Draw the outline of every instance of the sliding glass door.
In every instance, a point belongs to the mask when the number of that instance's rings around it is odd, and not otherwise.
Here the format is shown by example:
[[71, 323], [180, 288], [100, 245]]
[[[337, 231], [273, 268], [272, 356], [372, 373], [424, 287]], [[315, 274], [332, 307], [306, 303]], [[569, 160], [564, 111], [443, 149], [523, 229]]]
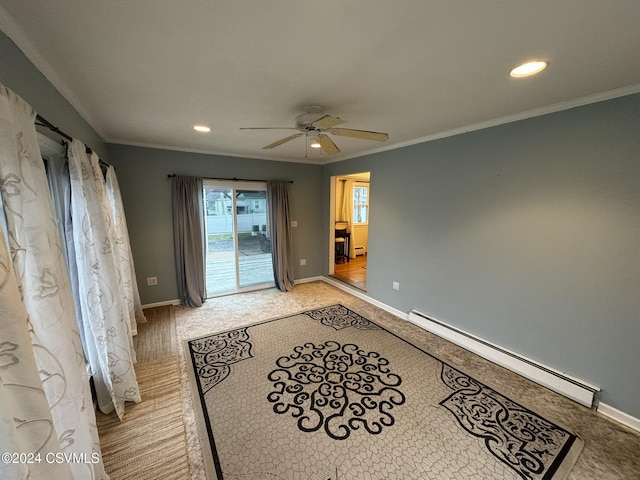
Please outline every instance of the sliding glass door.
[[206, 260], [206, 285], [208, 297], [274, 285], [273, 269], [271, 257], [267, 210], [266, 183], [260, 182], [240, 182], [204, 181]]

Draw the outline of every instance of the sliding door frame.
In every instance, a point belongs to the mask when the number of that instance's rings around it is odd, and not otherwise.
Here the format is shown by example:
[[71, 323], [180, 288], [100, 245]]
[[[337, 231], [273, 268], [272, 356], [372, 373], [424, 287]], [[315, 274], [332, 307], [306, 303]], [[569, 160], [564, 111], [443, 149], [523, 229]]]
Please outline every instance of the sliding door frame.
[[[242, 287], [241, 288], [240, 267], [240, 259], [238, 217], [237, 191], [241, 190], [252, 191], [264, 191], [266, 198], [267, 184], [263, 181], [242, 181], [203, 179], [204, 199], [205, 203], [203, 211], [204, 233], [205, 238], [206, 252], [209, 251], [208, 239], [206, 193], [207, 187], [211, 188], [231, 190], [231, 201], [232, 205], [231, 209], [233, 230], [232, 233], [234, 260], [235, 285], [233, 290], [223, 291], [211, 295], [207, 289], [206, 294], [208, 298], [263, 289], [272, 288], [275, 284], [273, 277], [273, 267], [271, 263], [271, 280], [268, 282]], [[208, 270], [206, 258], [205, 260], [205, 278]], [[266, 213], [266, 222], [268, 222], [268, 210]]]

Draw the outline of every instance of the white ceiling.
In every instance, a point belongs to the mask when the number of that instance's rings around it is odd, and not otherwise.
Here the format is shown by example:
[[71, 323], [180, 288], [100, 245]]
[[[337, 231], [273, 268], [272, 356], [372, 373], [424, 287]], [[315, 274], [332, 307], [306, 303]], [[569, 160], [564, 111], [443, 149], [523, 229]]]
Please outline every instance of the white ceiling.
[[[636, 0], [398, 0], [269, 0], [110, 0], [0, 0], [0, 26], [107, 142], [269, 159], [323, 163], [414, 143], [603, 99], [640, 91], [640, 1]], [[240, 131], [240, 127], [294, 126], [294, 117], [308, 104], [323, 105], [326, 112], [348, 121], [341, 127], [387, 132], [390, 137], [386, 144], [342, 137], [333, 137], [342, 153], [321, 159], [315, 150], [305, 160], [305, 143], [302, 137], [269, 151], [260, 148], [294, 132], [284, 130]], [[550, 67], [537, 77], [515, 80], [507, 72], [519, 62], [534, 58], [548, 59]], [[197, 134], [191, 128], [194, 123], [206, 123], [213, 129], [210, 135]]]

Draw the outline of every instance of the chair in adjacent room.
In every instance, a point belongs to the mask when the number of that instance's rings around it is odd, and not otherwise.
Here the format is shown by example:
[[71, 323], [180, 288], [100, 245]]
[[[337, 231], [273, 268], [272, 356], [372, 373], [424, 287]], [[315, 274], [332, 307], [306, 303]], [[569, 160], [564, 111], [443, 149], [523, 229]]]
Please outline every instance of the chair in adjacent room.
[[349, 261], [349, 251], [350, 233], [348, 232], [349, 222], [343, 221], [339, 221], [335, 223], [335, 260], [337, 263], [338, 259]]

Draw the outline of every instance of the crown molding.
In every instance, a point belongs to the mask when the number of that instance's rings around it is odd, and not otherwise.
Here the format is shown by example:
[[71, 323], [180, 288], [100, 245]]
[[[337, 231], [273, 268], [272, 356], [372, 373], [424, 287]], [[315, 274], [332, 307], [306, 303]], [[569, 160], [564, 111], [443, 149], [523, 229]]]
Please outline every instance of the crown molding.
[[473, 124], [450, 130], [429, 135], [403, 142], [392, 144], [374, 149], [366, 152], [343, 157], [334, 160], [330, 159], [324, 163], [333, 163], [345, 160], [397, 149], [418, 144], [489, 128], [562, 111], [574, 108], [609, 100], [633, 94], [640, 93], [640, 83], [630, 85], [612, 90], [557, 103], [546, 106], [509, 115], [486, 121]]
[[141, 142], [133, 142], [128, 140], [124, 140], [108, 138], [104, 140], [109, 144], [153, 149], [173, 151], [198, 154], [248, 159], [265, 160], [292, 163], [301, 163], [315, 165], [323, 165], [317, 158], [298, 159], [280, 158], [276, 156], [262, 155], [251, 155], [221, 151], [212, 149], [202, 149], [173, 146], [153, 143]]
[[112, 140], [107, 139], [108, 143], [113, 143], [150, 148], [184, 151], [194, 153], [211, 154], [216, 155], [298, 163], [305, 163], [319, 165], [325, 165], [402, 148], [493, 127], [575, 108], [634, 94], [640, 93], [640, 82], [616, 89], [549, 105], [542, 107], [517, 113], [478, 123], [421, 137], [407, 141], [392, 144], [351, 155], [340, 156], [336, 158], [325, 157], [310, 159], [283, 159], [271, 156], [250, 156], [239, 154], [193, 149], [182, 149], [177, 147]]

